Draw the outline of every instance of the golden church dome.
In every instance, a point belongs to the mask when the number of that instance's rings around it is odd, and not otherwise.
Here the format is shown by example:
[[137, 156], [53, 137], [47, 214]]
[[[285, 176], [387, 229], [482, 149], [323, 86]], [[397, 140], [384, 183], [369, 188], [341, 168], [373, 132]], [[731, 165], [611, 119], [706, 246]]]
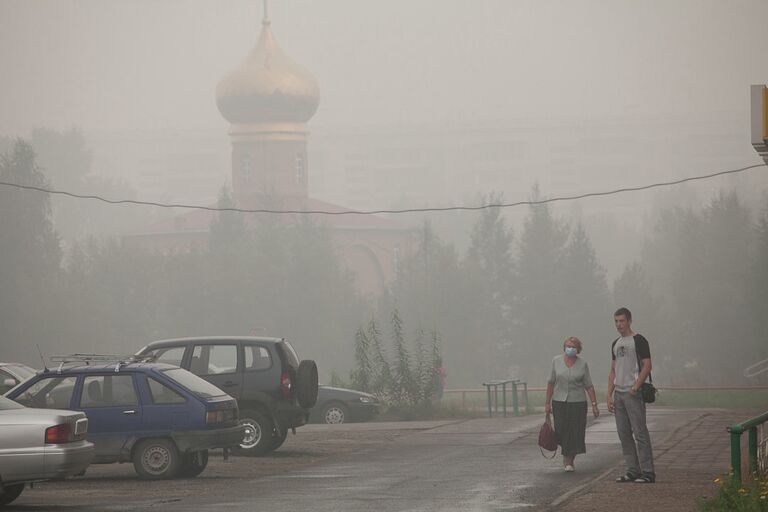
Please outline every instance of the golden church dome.
[[315, 79], [311, 74], [283, 53], [277, 44], [271, 30], [269, 19], [265, 16], [258, 42], [240, 66], [222, 79], [218, 84], [216, 94], [218, 108], [225, 119], [234, 124], [286, 122], [306, 122], [315, 114], [319, 103], [319, 88]]

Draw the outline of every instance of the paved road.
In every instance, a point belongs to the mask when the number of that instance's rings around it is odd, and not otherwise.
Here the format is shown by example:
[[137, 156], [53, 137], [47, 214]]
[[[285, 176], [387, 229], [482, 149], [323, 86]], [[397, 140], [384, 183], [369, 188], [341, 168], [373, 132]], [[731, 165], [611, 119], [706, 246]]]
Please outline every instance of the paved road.
[[[576, 473], [563, 473], [559, 458], [545, 461], [535, 443], [541, 417], [499, 418], [425, 424], [379, 424], [349, 425], [349, 429], [385, 429], [409, 428], [408, 434], [282, 473], [267, 474], [256, 478], [233, 478], [222, 493], [221, 488], [190, 497], [171, 492], [164, 498], [141, 496], [141, 483], [136, 483], [136, 491], [131, 498], [115, 500], [104, 499], [97, 507], [92, 500], [68, 503], [66, 508], [84, 510], [134, 511], [160, 508], [164, 511], [228, 511], [279, 510], [288, 506], [293, 510], [334, 511], [357, 511], [367, 509], [381, 511], [507, 511], [547, 504], [577, 489], [614, 468], [621, 458], [612, 416], [606, 415], [590, 423], [587, 436], [587, 455], [576, 459]], [[662, 439], [700, 415], [700, 411], [651, 408], [649, 415], [649, 426], [654, 440]], [[62, 510], [63, 507], [48, 508], [30, 493], [29, 499], [19, 503], [17, 510]], [[195, 486], [206, 485], [205, 475], [193, 481]], [[330, 428], [325, 426], [306, 427], [308, 432]], [[178, 482], [167, 482], [170, 491]]]

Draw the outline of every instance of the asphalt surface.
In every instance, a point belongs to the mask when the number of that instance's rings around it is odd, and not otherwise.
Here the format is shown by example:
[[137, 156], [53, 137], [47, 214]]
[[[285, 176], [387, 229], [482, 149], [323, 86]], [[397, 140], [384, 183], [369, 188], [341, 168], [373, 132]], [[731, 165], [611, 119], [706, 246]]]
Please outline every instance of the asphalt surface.
[[[46, 483], [27, 490], [9, 510], [162, 511], [253, 511], [282, 509], [324, 511], [503, 511], [543, 507], [562, 502], [615, 470], [622, 457], [611, 414], [590, 422], [587, 432], [587, 454], [576, 458], [576, 473], [564, 473], [560, 458], [544, 460], [535, 442], [542, 415], [440, 422], [370, 423], [335, 426], [313, 425], [301, 428], [297, 436], [269, 458], [234, 458], [227, 463], [216, 457], [199, 478], [158, 482], [137, 481], [130, 465], [93, 466], [85, 477], [64, 482]], [[667, 438], [701, 416], [701, 411], [649, 408], [649, 427], [654, 443]]]

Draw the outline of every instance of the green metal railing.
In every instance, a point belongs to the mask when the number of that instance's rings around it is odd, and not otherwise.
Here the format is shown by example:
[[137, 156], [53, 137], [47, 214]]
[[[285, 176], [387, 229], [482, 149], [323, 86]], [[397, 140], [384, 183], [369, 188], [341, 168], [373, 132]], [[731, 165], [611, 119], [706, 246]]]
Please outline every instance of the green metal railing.
[[[502, 405], [503, 416], [507, 417], [507, 385], [512, 385], [512, 406], [515, 416], [520, 414], [518, 390], [518, 385], [522, 386], [525, 409], [527, 410], [529, 406], [528, 395], [528, 387], [526, 382], [523, 382], [518, 379], [510, 380], [495, 380], [482, 383], [486, 387], [487, 397], [487, 405], [489, 417], [493, 417], [494, 413], [498, 416], [499, 408], [498, 389], [501, 385]], [[493, 388], [493, 396], [491, 393], [491, 388]]]
[[731, 463], [733, 474], [733, 479], [740, 485], [742, 481], [741, 460], [741, 435], [746, 431], [748, 434], [748, 443], [747, 443], [749, 462], [748, 466], [750, 474], [767, 468], [760, 466], [765, 464], [766, 452], [766, 439], [763, 432], [762, 440], [758, 440], [758, 428], [763, 431], [763, 424], [768, 422], [768, 411], [760, 415], [729, 427], [726, 429], [730, 433], [731, 449]]

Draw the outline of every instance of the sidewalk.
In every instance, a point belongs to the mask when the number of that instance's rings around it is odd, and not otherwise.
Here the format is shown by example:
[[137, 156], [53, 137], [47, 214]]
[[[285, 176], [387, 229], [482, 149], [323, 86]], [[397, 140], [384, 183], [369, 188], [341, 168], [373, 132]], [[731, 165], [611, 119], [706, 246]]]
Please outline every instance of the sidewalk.
[[705, 413], [668, 435], [666, 439], [653, 439], [657, 482], [653, 484], [615, 483], [614, 478], [624, 472], [623, 464], [605, 473], [572, 495], [560, 498], [544, 509], [566, 512], [614, 512], [618, 510], [629, 512], [637, 511], [684, 512], [697, 510], [697, 505], [703, 498], [713, 496], [717, 491], [717, 485], [712, 481], [717, 477], [727, 473], [730, 466], [730, 442], [726, 427], [754, 416], [754, 411], [715, 410]]

